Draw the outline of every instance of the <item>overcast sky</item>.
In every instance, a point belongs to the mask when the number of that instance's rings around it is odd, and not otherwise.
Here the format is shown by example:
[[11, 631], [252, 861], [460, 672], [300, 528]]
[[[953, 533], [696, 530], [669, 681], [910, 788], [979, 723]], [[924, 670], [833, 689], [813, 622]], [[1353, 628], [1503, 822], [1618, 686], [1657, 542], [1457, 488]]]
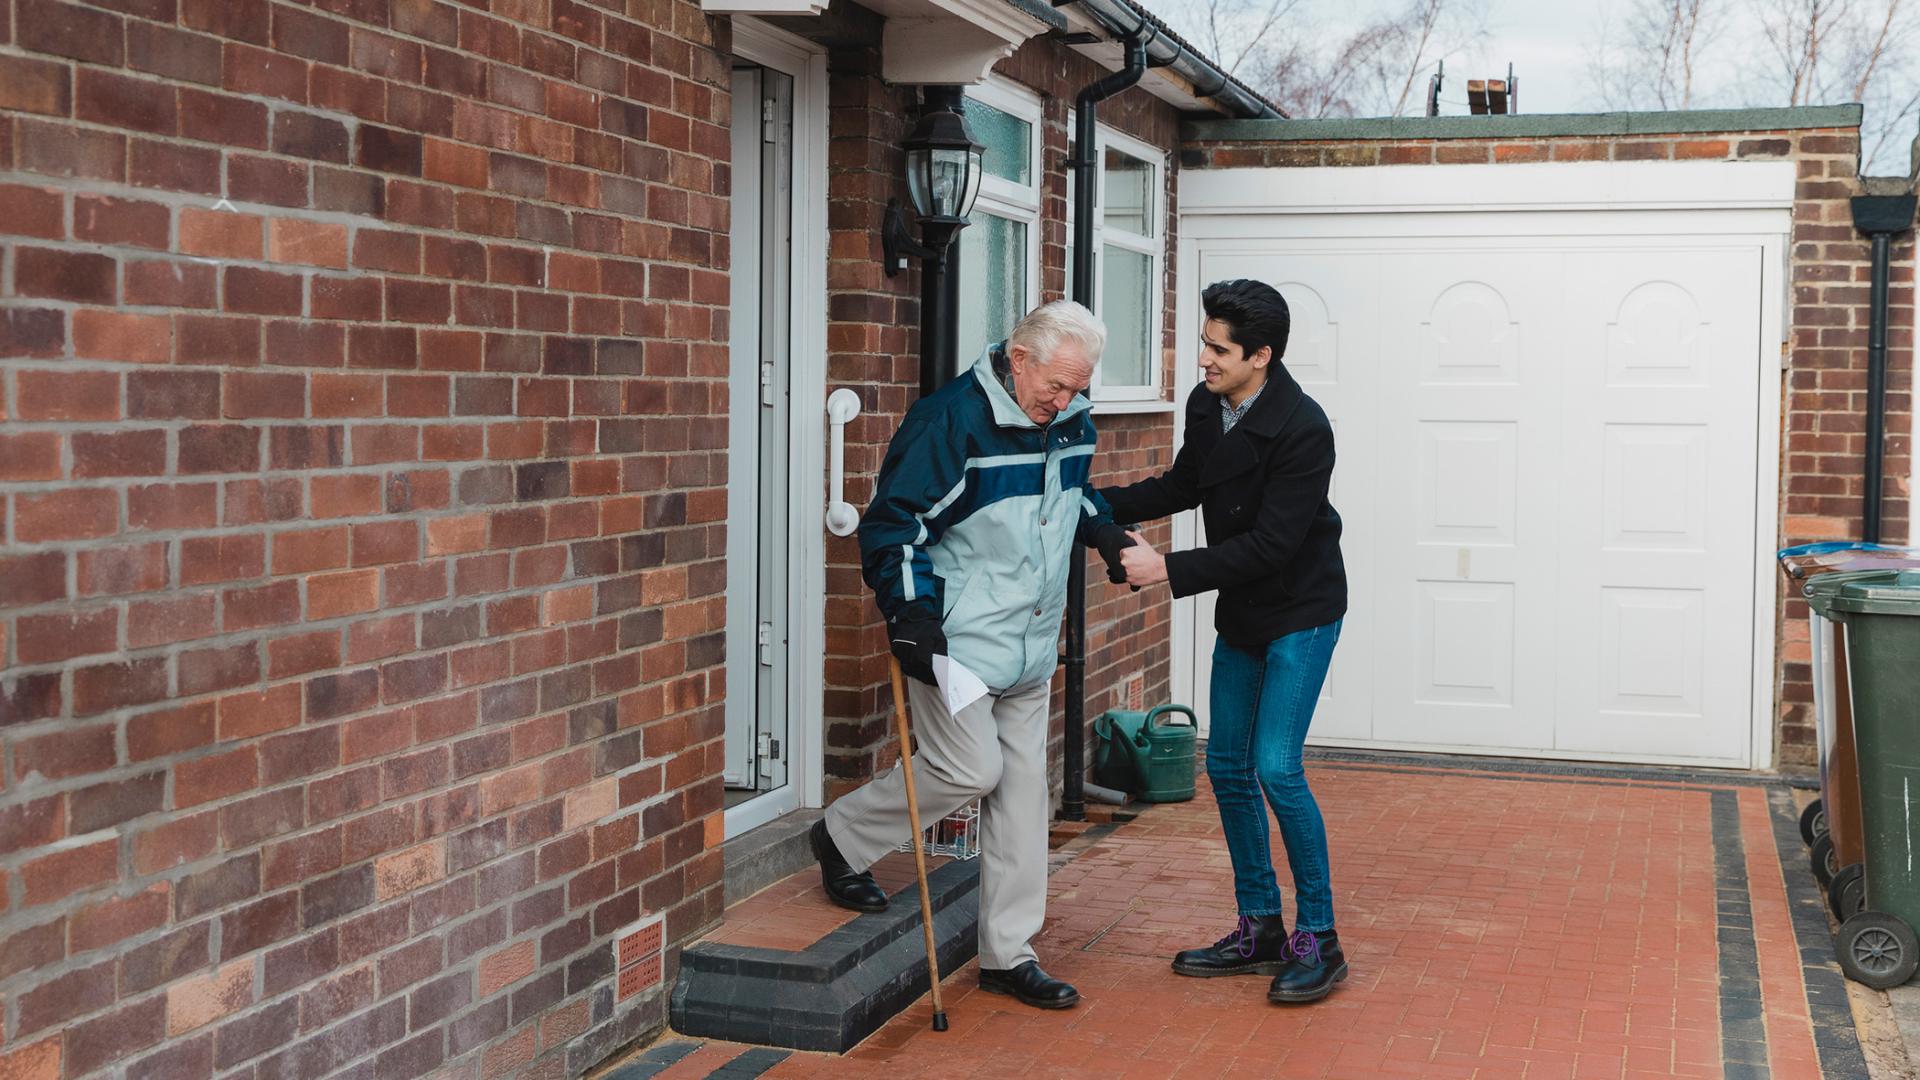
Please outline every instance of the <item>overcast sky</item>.
[[[1486, 35], [1447, 59], [1441, 114], [1466, 114], [1465, 85], [1467, 78], [1503, 78], [1511, 62], [1519, 87], [1520, 113], [1600, 112], [1608, 109], [1595, 84], [1596, 59], [1603, 36], [1617, 45], [1625, 38], [1624, 20], [1633, 7], [1629, 0], [1485, 0]], [[1717, 13], [1720, 21], [1696, 71], [1694, 108], [1787, 104], [1787, 91], [1773, 89], [1779, 62], [1761, 34], [1752, 0], [1710, 0], [1709, 10]], [[1332, 40], [1383, 14], [1405, 10], [1410, 0], [1300, 0], [1299, 22]], [[1907, 174], [1908, 148], [1917, 127], [1911, 115], [1889, 134], [1867, 171], [1873, 174]], [[1204, 0], [1145, 0], [1198, 45], [1206, 42], [1191, 13], [1204, 11]], [[1881, 84], [1902, 102], [1920, 90], [1920, 63], [1909, 56], [1896, 63], [1902, 69]], [[1887, 0], [1854, 0], [1861, 15], [1873, 19]], [[1871, 136], [1876, 105], [1868, 102], [1867, 127]], [[1417, 83], [1415, 100], [1424, 100], [1425, 75]], [[1920, 53], [1920, 37], [1906, 51]]]

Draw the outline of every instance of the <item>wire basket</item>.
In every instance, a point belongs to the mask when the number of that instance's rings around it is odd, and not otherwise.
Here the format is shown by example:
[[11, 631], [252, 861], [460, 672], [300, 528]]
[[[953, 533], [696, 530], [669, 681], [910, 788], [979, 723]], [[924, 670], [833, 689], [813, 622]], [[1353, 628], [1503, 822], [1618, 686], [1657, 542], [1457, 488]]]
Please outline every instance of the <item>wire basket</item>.
[[[976, 800], [923, 830], [925, 849], [927, 856], [945, 856], [960, 860], [972, 859], [980, 855], [979, 823], [980, 808]], [[899, 844], [897, 850], [903, 852], [911, 851], [911, 842]]]

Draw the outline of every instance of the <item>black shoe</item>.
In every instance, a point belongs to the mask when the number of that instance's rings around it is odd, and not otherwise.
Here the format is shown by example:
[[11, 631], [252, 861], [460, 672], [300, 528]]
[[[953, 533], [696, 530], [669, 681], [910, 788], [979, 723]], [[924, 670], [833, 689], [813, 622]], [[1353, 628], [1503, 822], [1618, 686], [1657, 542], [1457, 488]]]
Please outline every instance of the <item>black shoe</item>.
[[823, 888], [830, 900], [842, 907], [865, 913], [878, 913], [888, 910], [889, 897], [877, 884], [870, 873], [853, 871], [834, 843], [822, 819], [815, 822], [810, 831], [810, 843], [821, 870]]
[[1276, 975], [1280, 972], [1289, 956], [1283, 915], [1278, 914], [1257, 916], [1241, 916], [1235, 931], [1207, 948], [1184, 950], [1177, 954], [1172, 963], [1173, 970], [1182, 975], [1202, 977], [1248, 974]]
[[1346, 978], [1348, 967], [1335, 932], [1329, 931], [1316, 933], [1302, 930], [1296, 932], [1288, 941], [1289, 959], [1270, 985], [1267, 999], [1275, 1003], [1302, 1003], [1316, 1001], [1330, 993], [1336, 983]]
[[1062, 1009], [1071, 1007], [1079, 1001], [1078, 993], [1071, 985], [1047, 975], [1034, 961], [1029, 961], [1009, 970], [980, 969], [980, 988], [987, 992], [1012, 996], [1024, 1004], [1042, 1009]]

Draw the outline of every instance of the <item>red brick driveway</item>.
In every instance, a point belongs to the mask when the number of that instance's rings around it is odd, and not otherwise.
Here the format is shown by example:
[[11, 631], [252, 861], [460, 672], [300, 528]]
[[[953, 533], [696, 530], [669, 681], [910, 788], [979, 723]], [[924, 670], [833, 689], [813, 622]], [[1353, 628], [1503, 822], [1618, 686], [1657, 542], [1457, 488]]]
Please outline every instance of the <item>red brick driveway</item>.
[[[655, 1076], [1089, 1077], [1418, 1077], [1509, 1078], [1773, 1077], [1866, 1076], [1821, 914], [1793, 834], [1788, 793], [1777, 787], [1695, 774], [1550, 774], [1494, 764], [1438, 767], [1418, 761], [1317, 759], [1310, 770], [1329, 828], [1339, 925], [1353, 974], [1329, 1000], [1307, 1007], [1269, 1006], [1262, 977], [1199, 980], [1173, 976], [1166, 964], [1171, 952], [1219, 937], [1234, 920], [1228, 859], [1210, 796], [1157, 808], [1103, 837], [1052, 875], [1048, 923], [1039, 946], [1045, 967], [1079, 986], [1084, 1002], [1071, 1012], [1041, 1013], [977, 991], [972, 966], [945, 979], [952, 1031], [930, 1033], [926, 998], [845, 1057], [712, 1045], [656, 1046], [653, 1063], [614, 1071], [624, 1080]], [[1783, 875], [1781, 846], [1796, 860]]]

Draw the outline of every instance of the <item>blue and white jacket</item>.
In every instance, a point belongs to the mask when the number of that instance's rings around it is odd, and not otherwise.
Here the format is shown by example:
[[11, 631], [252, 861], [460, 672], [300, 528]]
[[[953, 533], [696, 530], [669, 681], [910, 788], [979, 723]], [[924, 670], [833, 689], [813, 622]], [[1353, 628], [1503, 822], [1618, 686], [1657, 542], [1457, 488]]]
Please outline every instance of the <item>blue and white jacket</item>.
[[1112, 523], [1111, 509], [1088, 481], [1096, 439], [1089, 401], [1080, 395], [1043, 430], [1017, 404], [994, 371], [995, 344], [982, 355], [970, 371], [913, 405], [891, 441], [859, 532], [864, 577], [889, 620], [909, 604], [931, 602], [942, 615], [949, 654], [998, 692], [1049, 681], [1055, 668], [1069, 566], [1102, 525]]

